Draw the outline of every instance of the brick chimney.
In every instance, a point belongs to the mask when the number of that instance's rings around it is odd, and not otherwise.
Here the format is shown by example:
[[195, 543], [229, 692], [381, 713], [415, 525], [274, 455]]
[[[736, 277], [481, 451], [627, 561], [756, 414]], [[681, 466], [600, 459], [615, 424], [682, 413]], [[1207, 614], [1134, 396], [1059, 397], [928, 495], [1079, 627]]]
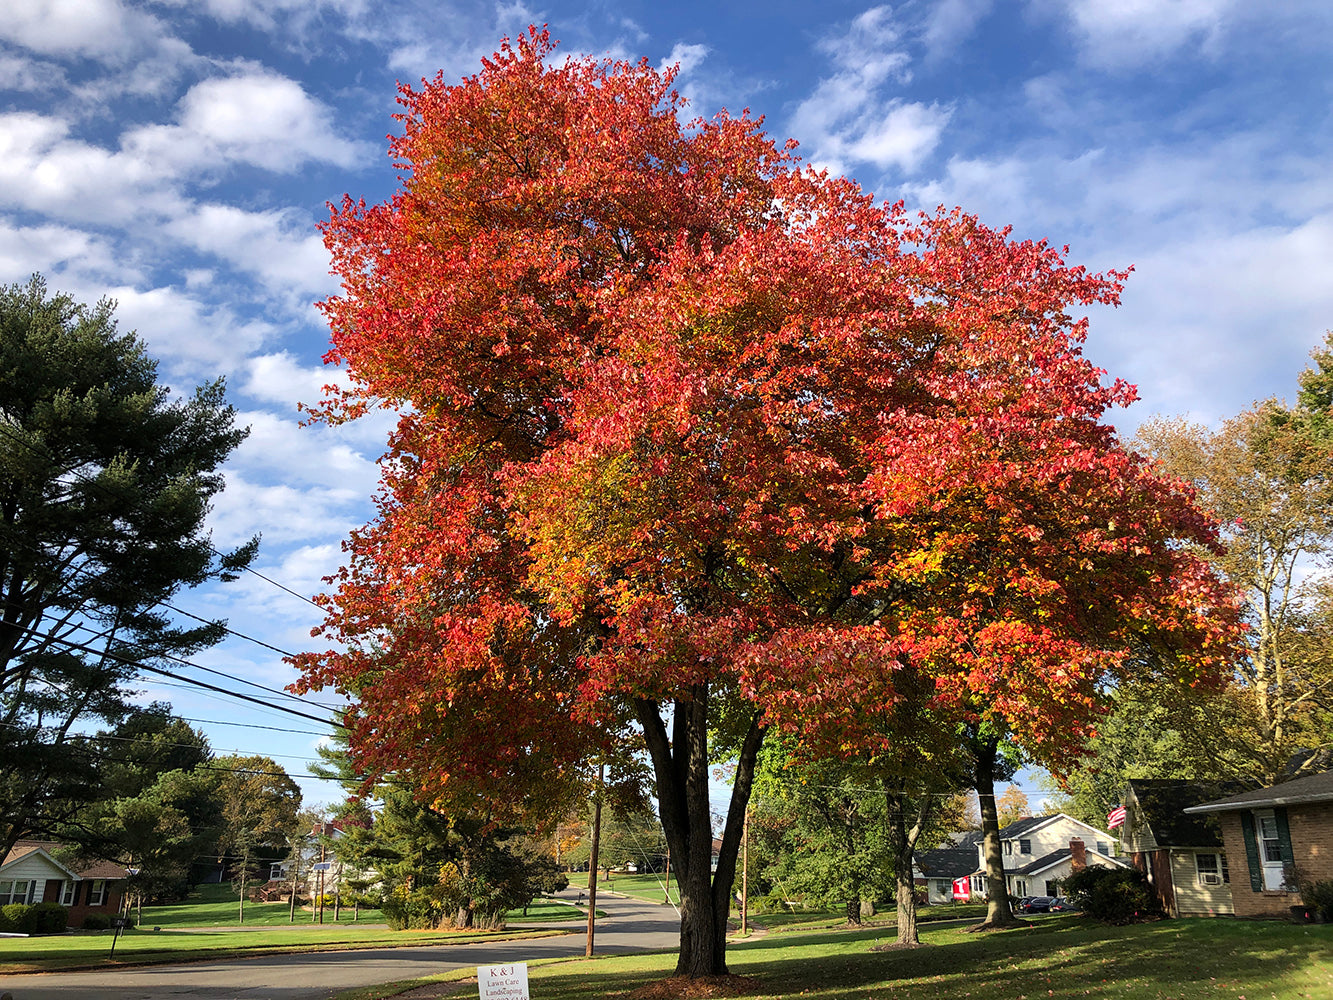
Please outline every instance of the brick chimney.
[[1071, 855], [1071, 865], [1072, 871], [1076, 872], [1086, 868], [1086, 849], [1084, 841], [1075, 837], [1069, 843], [1069, 847]]

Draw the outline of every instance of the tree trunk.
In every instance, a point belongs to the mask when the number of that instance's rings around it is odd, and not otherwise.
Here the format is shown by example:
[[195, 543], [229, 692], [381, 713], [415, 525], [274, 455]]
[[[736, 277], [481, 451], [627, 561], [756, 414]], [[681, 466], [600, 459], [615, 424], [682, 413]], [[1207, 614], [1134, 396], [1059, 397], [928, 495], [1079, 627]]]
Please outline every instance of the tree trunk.
[[755, 712], [739, 751], [729, 807], [717, 857], [716, 873], [711, 870], [713, 840], [708, 785], [709, 688], [705, 683], [694, 687], [689, 698], [679, 698], [672, 704], [670, 737], [658, 702], [636, 698], [635, 705], [653, 764], [661, 819], [666, 840], [675, 863], [681, 915], [680, 947], [675, 975], [691, 978], [727, 975], [725, 955], [727, 923], [746, 808], [750, 796], [756, 758], [765, 733]]
[[901, 946], [919, 946], [916, 896], [913, 870], [915, 847], [930, 815], [932, 799], [929, 794], [920, 795], [909, 826], [908, 813], [911, 806], [905, 790], [891, 786], [886, 782], [884, 786], [889, 836], [894, 855], [897, 921], [897, 944]]
[[999, 835], [999, 826], [994, 787], [994, 771], [998, 742], [992, 739], [980, 748], [977, 755], [976, 782], [982, 826], [986, 877], [987, 915], [981, 927], [986, 928], [1018, 925], [1022, 923], [1012, 913], [1003, 864], [1003, 857]]

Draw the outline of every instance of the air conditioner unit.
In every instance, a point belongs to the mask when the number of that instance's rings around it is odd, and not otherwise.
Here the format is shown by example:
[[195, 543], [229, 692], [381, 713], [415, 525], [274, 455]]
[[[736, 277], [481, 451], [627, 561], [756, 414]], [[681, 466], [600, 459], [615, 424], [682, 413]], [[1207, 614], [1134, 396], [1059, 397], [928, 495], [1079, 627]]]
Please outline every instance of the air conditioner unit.
[[1211, 886], [1221, 885], [1221, 879], [1219, 875], [1214, 873], [1200, 873], [1199, 877], [1201, 884]]

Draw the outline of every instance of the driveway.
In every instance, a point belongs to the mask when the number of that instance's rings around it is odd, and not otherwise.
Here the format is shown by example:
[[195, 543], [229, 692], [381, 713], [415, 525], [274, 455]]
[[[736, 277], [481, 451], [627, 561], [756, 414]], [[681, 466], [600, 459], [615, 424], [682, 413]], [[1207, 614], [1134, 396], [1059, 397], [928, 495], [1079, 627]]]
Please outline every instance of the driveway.
[[[581, 932], [565, 936], [498, 942], [269, 956], [95, 971], [0, 977], [0, 993], [11, 992], [15, 1000], [141, 1000], [163, 998], [197, 998], [209, 1000], [326, 1000], [338, 991], [485, 964], [583, 955], [586, 936]], [[597, 922], [596, 949], [598, 954], [651, 950], [674, 950], [679, 944], [679, 921], [672, 907], [599, 893], [599, 908], [608, 915]]]

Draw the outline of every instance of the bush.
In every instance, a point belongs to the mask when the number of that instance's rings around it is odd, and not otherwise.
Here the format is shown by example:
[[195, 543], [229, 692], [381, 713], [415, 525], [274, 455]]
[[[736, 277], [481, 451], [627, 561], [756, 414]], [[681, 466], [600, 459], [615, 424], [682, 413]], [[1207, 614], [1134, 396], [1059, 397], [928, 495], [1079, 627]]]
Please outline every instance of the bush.
[[1297, 889], [1304, 905], [1321, 913], [1327, 922], [1333, 922], [1333, 879], [1316, 881], [1306, 877], [1303, 873], [1295, 872], [1291, 880]]
[[85, 916], [82, 925], [83, 930], [104, 930], [110, 927], [111, 923], [110, 917], [106, 914], [90, 913]]
[[69, 909], [57, 902], [44, 902], [33, 907], [36, 929], [34, 933], [41, 934], [63, 934], [68, 925], [69, 917]]
[[1144, 874], [1136, 869], [1087, 867], [1064, 879], [1065, 894], [1087, 914], [1107, 924], [1125, 924], [1159, 918], [1163, 915], [1160, 904]]
[[36, 907], [23, 903], [11, 903], [0, 908], [5, 923], [10, 929], [10, 933], [20, 933], [33, 934], [37, 933], [37, 917], [34, 911]]

